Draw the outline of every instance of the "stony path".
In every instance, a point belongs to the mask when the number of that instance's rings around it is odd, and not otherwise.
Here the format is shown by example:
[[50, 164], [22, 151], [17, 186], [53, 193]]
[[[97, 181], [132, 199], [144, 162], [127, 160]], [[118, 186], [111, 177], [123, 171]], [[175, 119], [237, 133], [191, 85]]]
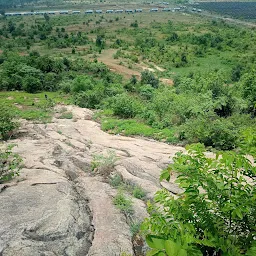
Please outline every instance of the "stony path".
[[[54, 118], [52, 123], [44, 124], [34, 124], [26, 122], [21, 130], [22, 136], [12, 141], [18, 145], [14, 150], [24, 158], [24, 166], [19, 177], [8, 184], [0, 185], [0, 255], [7, 256], [40, 256], [63, 255], [73, 256], [88, 255], [110, 256], [119, 255], [123, 252], [133, 255], [133, 247], [130, 230], [124, 215], [117, 210], [111, 201], [117, 192], [99, 175], [92, 175], [90, 167], [93, 155], [113, 150], [119, 159], [114, 170], [121, 174], [124, 180], [140, 185], [147, 193], [147, 197], [151, 198], [158, 189], [164, 186], [175, 194], [179, 191], [175, 184], [159, 184], [159, 177], [161, 169], [167, 166], [176, 152], [183, 149], [179, 147], [169, 145], [159, 142], [138, 138], [131, 138], [108, 134], [100, 130], [100, 125], [92, 120], [93, 113], [89, 110], [67, 105], [68, 111], [72, 111], [74, 119], [62, 119]], [[142, 220], [146, 215], [146, 209], [144, 201], [133, 198], [135, 212], [133, 217], [137, 220]], [[57, 113], [61, 106], [56, 109]]]

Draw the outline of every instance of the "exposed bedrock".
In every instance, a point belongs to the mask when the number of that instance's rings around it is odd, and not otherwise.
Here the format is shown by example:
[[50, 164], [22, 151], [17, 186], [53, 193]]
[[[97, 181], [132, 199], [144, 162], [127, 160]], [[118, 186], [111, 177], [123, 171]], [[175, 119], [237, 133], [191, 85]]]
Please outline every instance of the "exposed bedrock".
[[[158, 189], [165, 187], [174, 194], [178, 193], [180, 189], [174, 183], [175, 177], [172, 177], [171, 183], [165, 184], [159, 182], [160, 171], [170, 163], [174, 154], [183, 148], [141, 138], [131, 138], [107, 134], [100, 129], [100, 125], [92, 120], [92, 111], [72, 106], [65, 107], [73, 113], [73, 120], [54, 118], [52, 123], [44, 124], [34, 124], [24, 121], [21, 131], [21, 137], [10, 142], [17, 144], [14, 151], [21, 155], [24, 160], [24, 166], [19, 177], [15, 178], [11, 183], [0, 184], [0, 255], [7, 256], [37, 256], [65, 255], [69, 256], [92, 255], [110, 256], [119, 255], [124, 252], [134, 255], [131, 233], [126, 217], [113, 205], [113, 198], [118, 192], [109, 185], [104, 177], [91, 174], [91, 162], [95, 154], [105, 154], [110, 150], [114, 151], [118, 158], [114, 171], [120, 173], [125, 180], [142, 187], [147, 193], [147, 198], [151, 198]], [[140, 200], [133, 198], [135, 220], [141, 220], [147, 215], [145, 203]]]

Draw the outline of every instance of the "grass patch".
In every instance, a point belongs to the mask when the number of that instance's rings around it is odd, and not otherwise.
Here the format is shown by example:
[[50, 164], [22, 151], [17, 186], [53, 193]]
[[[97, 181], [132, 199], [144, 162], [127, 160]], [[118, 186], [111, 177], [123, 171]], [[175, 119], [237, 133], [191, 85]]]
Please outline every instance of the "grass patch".
[[137, 120], [133, 119], [120, 119], [113, 117], [103, 117], [101, 120], [101, 127], [103, 131], [106, 131], [112, 134], [119, 134], [127, 136], [135, 136], [133, 135], [148, 137], [158, 140], [160, 140], [172, 143], [176, 143], [179, 141], [178, 140], [175, 136], [175, 130], [173, 129], [159, 129], [151, 127]]
[[119, 191], [115, 197], [114, 196], [113, 202], [116, 207], [123, 213], [127, 215], [132, 215], [134, 211], [133, 209], [132, 202], [130, 198], [126, 197], [122, 191]]
[[138, 199], [141, 199], [145, 198], [146, 194], [146, 193], [141, 186], [137, 186], [138, 185], [134, 186], [134, 187], [132, 191], [133, 196]]
[[59, 117], [59, 119], [72, 119], [73, 117], [73, 116], [72, 112], [66, 112], [62, 113]]
[[[50, 121], [52, 114], [52, 108], [54, 104], [61, 103], [69, 104], [71, 101], [67, 95], [64, 96], [59, 93], [61, 92], [44, 92], [33, 94], [28, 93], [20, 91], [18, 92], [2, 91], [0, 94], [0, 99], [1, 103], [8, 107], [12, 110], [16, 117], [29, 120]], [[47, 93], [48, 99], [44, 98]]]
[[146, 193], [141, 186], [135, 184], [127, 181], [124, 181], [121, 175], [117, 173], [111, 177], [110, 176], [109, 182], [112, 187], [117, 188], [121, 190], [124, 190], [134, 197], [142, 200], [146, 197]]

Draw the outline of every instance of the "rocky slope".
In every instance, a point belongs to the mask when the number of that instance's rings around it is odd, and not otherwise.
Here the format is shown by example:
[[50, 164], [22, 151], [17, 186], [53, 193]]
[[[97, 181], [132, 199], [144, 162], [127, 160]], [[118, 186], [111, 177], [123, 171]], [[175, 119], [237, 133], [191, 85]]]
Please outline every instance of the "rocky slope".
[[[147, 197], [151, 198], [157, 190], [163, 186], [175, 194], [178, 190], [177, 186], [171, 182], [159, 184], [159, 177], [161, 169], [167, 166], [176, 152], [182, 150], [182, 148], [140, 138], [131, 138], [108, 134], [102, 131], [99, 124], [92, 120], [93, 113], [89, 110], [67, 105], [66, 110], [73, 112], [73, 119], [58, 119], [58, 113], [64, 107], [58, 106], [52, 123], [40, 124], [25, 122], [21, 128], [19, 137], [10, 142], [18, 144], [14, 150], [24, 158], [24, 165], [20, 176], [10, 183], [0, 185], [0, 255], [7, 256], [40, 256], [63, 255], [71, 256], [88, 255], [95, 255], [108, 256], [119, 255], [124, 252], [134, 255], [130, 229], [125, 216], [113, 205], [113, 198], [118, 192], [111, 187], [102, 175], [93, 175], [91, 171], [91, 162], [95, 154], [105, 154], [111, 149], [119, 157], [114, 171], [120, 173], [125, 180], [141, 186], [147, 193]], [[134, 220], [141, 220], [147, 215], [145, 203], [138, 199], [132, 198], [135, 212], [133, 216]]]

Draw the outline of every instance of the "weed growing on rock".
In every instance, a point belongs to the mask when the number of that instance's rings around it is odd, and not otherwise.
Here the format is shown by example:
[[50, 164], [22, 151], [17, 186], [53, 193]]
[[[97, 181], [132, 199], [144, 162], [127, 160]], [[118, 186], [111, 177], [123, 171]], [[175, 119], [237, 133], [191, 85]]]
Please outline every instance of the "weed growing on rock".
[[15, 176], [17, 176], [19, 175], [19, 171], [21, 167], [22, 160], [20, 156], [19, 155], [12, 152], [12, 150], [15, 145], [8, 145], [7, 148], [3, 149], [0, 149], [0, 183], [7, 181], [11, 179]]
[[109, 182], [112, 187], [116, 188], [120, 187], [123, 183], [123, 180], [121, 175], [120, 174], [116, 174], [111, 177], [110, 178]]
[[136, 186], [138, 185], [134, 186], [132, 193], [134, 197], [138, 199], [142, 199], [146, 196], [146, 192], [143, 190], [141, 186]]
[[115, 196], [113, 201], [115, 206], [123, 213], [127, 216], [128, 216], [132, 215], [134, 211], [132, 205], [132, 200], [125, 196], [123, 192], [121, 191], [119, 191], [116, 196]]
[[140, 230], [141, 222], [135, 221], [136, 222], [131, 222], [130, 225], [130, 230], [133, 238], [134, 237], [140, 232]]
[[110, 177], [109, 182], [112, 187], [121, 189], [126, 191], [131, 195], [138, 199], [144, 199], [146, 195], [146, 193], [141, 186], [140, 186], [128, 181], [124, 181], [121, 175], [117, 173], [117, 174], [114, 175]]
[[92, 171], [96, 172], [105, 177], [109, 177], [110, 174], [114, 169], [115, 164], [118, 159], [114, 151], [108, 151], [107, 155], [99, 154], [97, 154], [93, 156], [93, 160], [91, 163], [91, 167]]

